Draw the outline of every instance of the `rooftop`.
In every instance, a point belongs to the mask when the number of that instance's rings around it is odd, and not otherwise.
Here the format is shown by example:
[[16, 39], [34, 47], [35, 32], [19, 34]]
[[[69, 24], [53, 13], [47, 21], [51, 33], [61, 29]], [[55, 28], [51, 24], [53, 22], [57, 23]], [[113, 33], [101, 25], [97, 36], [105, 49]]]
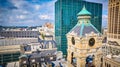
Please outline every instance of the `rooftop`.
[[84, 6], [81, 11], [77, 14], [78, 16], [83, 15], [91, 15], [91, 13], [87, 10], [86, 10], [85, 6]]
[[106, 58], [112, 61], [119, 62], [120, 64], [120, 55], [107, 55]]
[[90, 21], [90, 17], [88, 18], [89, 17], [84, 17], [85, 16], [89, 16], [92, 14], [86, 10], [85, 5], [82, 10], [78, 13], [78, 16], [82, 17], [82, 16], [85, 18], [82, 18], [78, 19], [78, 22], [75, 26], [70, 32], [70, 33], [74, 33], [78, 36], [86, 36], [84, 35], [88, 34], [92, 32], [98, 34], [100, 34], [100, 32], [92, 25]]
[[86, 25], [83, 23], [82, 24], [78, 24], [69, 32], [72, 33], [73, 32], [77, 34], [77, 36], [86, 36], [84, 35], [92, 32], [96, 33], [100, 33], [92, 24]]

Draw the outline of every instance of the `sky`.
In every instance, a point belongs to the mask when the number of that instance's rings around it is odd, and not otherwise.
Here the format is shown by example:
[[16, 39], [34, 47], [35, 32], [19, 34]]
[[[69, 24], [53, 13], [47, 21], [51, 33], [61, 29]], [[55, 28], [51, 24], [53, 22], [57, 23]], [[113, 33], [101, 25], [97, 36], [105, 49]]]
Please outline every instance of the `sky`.
[[[47, 22], [50, 22], [54, 24], [54, 3], [58, 0], [0, 0], [0, 25], [5, 26], [39, 26]], [[102, 24], [103, 27], [107, 26], [107, 19], [108, 17], [107, 16], [108, 12], [107, 8], [108, 10], [107, 4], [108, 6], [108, 0], [85, 0], [87, 1], [101, 3], [103, 4], [103, 11], [102, 22], [103, 26]]]

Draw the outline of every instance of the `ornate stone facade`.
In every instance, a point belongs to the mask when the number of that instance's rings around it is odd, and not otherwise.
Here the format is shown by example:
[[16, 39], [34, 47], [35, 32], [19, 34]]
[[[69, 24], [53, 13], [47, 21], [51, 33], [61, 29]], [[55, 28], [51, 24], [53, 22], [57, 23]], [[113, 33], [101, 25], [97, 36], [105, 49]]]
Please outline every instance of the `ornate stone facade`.
[[102, 39], [101, 35], [97, 29], [92, 25], [90, 21], [91, 15], [91, 13], [87, 11], [85, 7], [83, 7], [82, 12], [81, 10], [78, 14], [78, 22], [74, 28], [69, 32], [68, 33], [66, 36], [67, 36], [67, 41], [68, 47], [67, 51], [68, 53], [67, 55], [68, 67], [72, 67], [72, 64], [75, 67], [84, 67], [88, 66], [88, 67], [90, 66], [101, 67], [102, 63], [101, 61], [102, 57], [101, 44], [102, 46]]
[[109, 0], [108, 13], [108, 32], [107, 37], [108, 35], [108, 40], [111, 41], [111, 40], [114, 41], [118, 42], [120, 45], [120, 0]]

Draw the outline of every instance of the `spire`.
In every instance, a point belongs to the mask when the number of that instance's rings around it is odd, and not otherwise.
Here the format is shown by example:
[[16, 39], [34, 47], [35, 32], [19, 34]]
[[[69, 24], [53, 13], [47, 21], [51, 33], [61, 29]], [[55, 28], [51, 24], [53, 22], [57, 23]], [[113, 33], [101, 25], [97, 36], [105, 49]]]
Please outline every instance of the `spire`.
[[82, 10], [86, 10], [85, 5], [84, 5]]
[[80, 16], [86, 15], [90, 15], [92, 14], [88, 11], [87, 10], [85, 7], [85, 4], [82, 9], [77, 15]]

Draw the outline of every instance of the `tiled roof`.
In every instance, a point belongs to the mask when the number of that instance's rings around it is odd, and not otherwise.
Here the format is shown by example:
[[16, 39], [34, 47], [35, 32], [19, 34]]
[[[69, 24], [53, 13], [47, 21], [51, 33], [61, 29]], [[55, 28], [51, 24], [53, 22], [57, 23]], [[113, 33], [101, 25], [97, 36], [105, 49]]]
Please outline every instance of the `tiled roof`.
[[87, 26], [84, 22], [81, 24], [78, 23], [70, 32], [71, 34], [73, 32], [77, 34], [77, 36], [86, 36], [84, 35], [92, 32], [96, 33], [100, 33], [90, 22]]
[[31, 54], [31, 58], [43, 57], [46, 56], [51, 55], [55, 55], [56, 51], [57, 50], [45, 50], [47, 51], [43, 51], [38, 53], [36, 52]]

